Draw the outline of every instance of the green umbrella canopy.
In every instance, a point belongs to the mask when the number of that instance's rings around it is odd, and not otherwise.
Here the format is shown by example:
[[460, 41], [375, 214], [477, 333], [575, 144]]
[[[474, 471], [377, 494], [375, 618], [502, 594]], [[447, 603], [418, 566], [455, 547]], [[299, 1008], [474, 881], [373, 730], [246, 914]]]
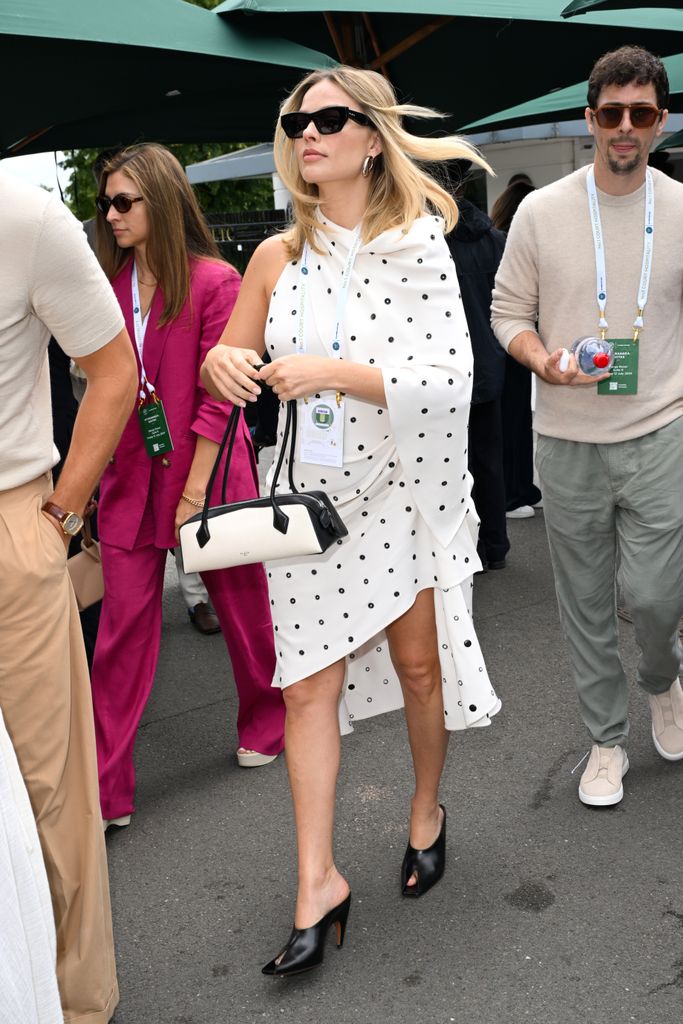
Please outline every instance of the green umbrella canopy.
[[625, 43], [642, 45], [661, 55], [682, 50], [683, 12], [610, 12], [567, 22], [561, 18], [559, 0], [356, 0], [227, 0], [213, 12], [235, 26], [251, 25], [331, 54], [345, 62], [386, 71], [402, 98], [454, 114], [450, 120], [428, 126], [439, 131], [485, 115], [498, 108], [502, 97], [509, 103], [517, 103], [587, 76], [598, 56]]
[[144, 139], [175, 142], [269, 138], [281, 98], [306, 69], [329, 65], [332, 60], [299, 44], [259, 32], [247, 25], [232, 25], [208, 11], [179, 0], [116, 0], [115, 5], [101, 0], [2, 0], [0, 7], [0, 155], [94, 146], [101, 147]]
[[666, 2], [666, 0], [632, 0], [574, 0], [561, 12], [562, 18], [570, 18], [577, 15], [608, 10], [637, 9], [645, 8], [649, 9], [666, 8], [679, 9], [683, 7], [683, 2]]
[[683, 129], [673, 134], [664, 140], [656, 147], [656, 151], [661, 151], [675, 148], [683, 146]]
[[[462, 131], [473, 132], [516, 127], [522, 125], [540, 124], [582, 117], [586, 106], [587, 80], [568, 87], [539, 97], [533, 100], [510, 107], [476, 121], [463, 125]], [[670, 111], [676, 113], [683, 113], [683, 53], [663, 59], [669, 78], [671, 92]]]

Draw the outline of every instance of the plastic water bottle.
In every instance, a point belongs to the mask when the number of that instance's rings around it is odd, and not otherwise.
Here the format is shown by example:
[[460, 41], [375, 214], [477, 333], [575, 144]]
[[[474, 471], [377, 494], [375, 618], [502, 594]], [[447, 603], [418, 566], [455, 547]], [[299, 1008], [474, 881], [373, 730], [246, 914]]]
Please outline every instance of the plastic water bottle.
[[614, 363], [614, 347], [609, 341], [599, 339], [595, 337], [583, 337], [573, 343], [571, 350], [575, 357], [580, 370], [585, 374], [591, 376], [599, 376], [611, 370]]

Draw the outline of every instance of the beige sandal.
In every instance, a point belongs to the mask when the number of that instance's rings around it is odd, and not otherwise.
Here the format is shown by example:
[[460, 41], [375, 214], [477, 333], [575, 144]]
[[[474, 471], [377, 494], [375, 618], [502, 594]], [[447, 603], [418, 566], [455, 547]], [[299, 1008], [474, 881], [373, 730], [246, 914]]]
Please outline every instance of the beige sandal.
[[237, 751], [237, 758], [239, 766], [245, 768], [260, 767], [268, 764], [275, 760], [278, 755], [267, 755], [257, 751], [240, 747]]

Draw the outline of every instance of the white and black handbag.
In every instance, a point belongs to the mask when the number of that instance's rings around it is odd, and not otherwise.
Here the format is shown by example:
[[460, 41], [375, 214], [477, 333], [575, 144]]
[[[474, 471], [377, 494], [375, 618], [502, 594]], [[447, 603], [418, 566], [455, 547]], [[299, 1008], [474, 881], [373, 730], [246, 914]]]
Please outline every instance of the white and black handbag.
[[[241, 411], [236, 405], [232, 410], [207, 488], [207, 494], [203, 510], [184, 523], [178, 531], [184, 572], [197, 572], [227, 568], [238, 565], [322, 553], [337, 540], [347, 535], [348, 531], [327, 494], [322, 491], [298, 491], [294, 483], [292, 471], [297, 429], [296, 401], [289, 401], [282, 444], [268, 497], [251, 499], [234, 503], [226, 503], [228, 473]], [[222, 484], [221, 505], [209, 507], [209, 499], [227, 445], [227, 453]], [[281, 467], [288, 447], [288, 478], [291, 493], [276, 493]]]

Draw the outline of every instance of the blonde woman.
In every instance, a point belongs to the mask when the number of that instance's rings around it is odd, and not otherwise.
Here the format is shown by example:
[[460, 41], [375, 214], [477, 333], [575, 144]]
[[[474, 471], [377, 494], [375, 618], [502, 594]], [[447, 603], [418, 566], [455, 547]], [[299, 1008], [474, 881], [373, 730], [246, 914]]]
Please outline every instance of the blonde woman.
[[[344, 67], [307, 76], [284, 103], [275, 137], [276, 167], [293, 196], [294, 224], [288, 233], [264, 241], [251, 260], [232, 319], [201, 371], [210, 392], [245, 407], [267, 383], [282, 401], [297, 399], [300, 426], [295, 465], [296, 486], [327, 490], [350, 532], [323, 555], [267, 565], [278, 662], [277, 680], [286, 701], [286, 751], [297, 829], [299, 883], [292, 935], [277, 957], [262, 970], [275, 976], [296, 973], [320, 964], [327, 930], [334, 925], [341, 946], [350, 905], [350, 887], [333, 858], [333, 824], [341, 732], [350, 731], [351, 721], [404, 705], [415, 776], [407, 849], [400, 875], [403, 896], [421, 897], [444, 873], [446, 813], [437, 796], [450, 730], [486, 725], [500, 705], [487, 676], [469, 613], [471, 577], [477, 567], [475, 513], [471, 504], [466, 449], [472, 358], [455, 272], [443, 235], [458, 219], [454, 201], [416, 162], [464, 157], [482, 163], [480, 156], [457, 138], [420, 139], [402, 129], [401, 115], [434, 116], [422, 108], [399, 106], [388, 82], [375, 73]], [[259, 369], [264, 348], [273, 362]]]

